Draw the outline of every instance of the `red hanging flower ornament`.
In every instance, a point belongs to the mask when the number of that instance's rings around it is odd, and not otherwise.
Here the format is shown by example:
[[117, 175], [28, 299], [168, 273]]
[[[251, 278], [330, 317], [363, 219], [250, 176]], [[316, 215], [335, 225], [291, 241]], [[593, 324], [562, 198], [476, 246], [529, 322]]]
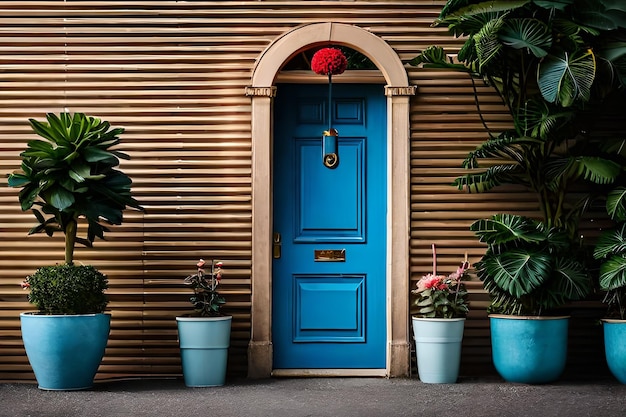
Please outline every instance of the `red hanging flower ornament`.
[[346, 69], [348, 64], [347, 59], [340, 49], [332, 48], [324, 48], [317, 51], [313, 56], [311, 62], [311, 69], [316, 73], [322, 75], [335, 75], [342, 74]]

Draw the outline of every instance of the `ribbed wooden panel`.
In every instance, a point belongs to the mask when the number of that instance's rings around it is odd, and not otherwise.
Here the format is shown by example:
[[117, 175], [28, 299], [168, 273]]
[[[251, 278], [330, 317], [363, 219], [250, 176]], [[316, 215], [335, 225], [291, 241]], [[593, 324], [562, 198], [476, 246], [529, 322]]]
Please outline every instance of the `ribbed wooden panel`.
[[[0, 380], [33, 379], [20, 338], [18, 313], [30, 308], [18, 283], [38, 266], [62, 260], [62, 239], [25, 235], [34, 222], [31, 214], [20, 212], [16, 190], [6, 187], [6, 174], [19, 167], [19, 154], [33, 136], [26, 119], [43, 117], [46, 112], [79, 111], [98, 116], [126, 129], [120, 149], [133, 157], [121, 165], [134, 182], [134, 193], [147, 210], [143, 213], [127, 211], [125, 224], [114, 229], [92, 249], [77, 248], [76, 259], [94, 265], [110, 276], [111, 339], [98, 377], [179, 375], [180, 367], [174, 318], [190, 308], [182, 279], [194, 270], [198, 257], [223, 259], [226, 271], [222, 289], [228, 301], [226, 311], [234, 316], [229, 371], [234, 374], [246, 374], [246, 346], [250, 336], [251, 204], [251, 107], [243, 89], [249, 83], [255, 61], [272, 40], [301, 23], [333, 21], [358, 25], [385, 39], [406, 61], [431, 44], [454, 48], [460, 44], [443, 29], [430, 28], [445, 0], [390, 1], [194, 1], [154, 0], [46, 1], [0, 1], [0, 243]], [[438, 244], [441, 271], [453, 270], [467, 251], [472, 261], [477, 261], [483, 250], [466, 228], [474, 219], [509, 208], [532, 214], [536, 207], [533, 199], [514, 191], [468, 196], [449, 187], [466, 152], [486, 137], [476, 112], [470, 80], [454, 74], [408, 68], [412, 82], [421, 88], [411, 107], [411, 281], [430, 270], [430, 243]], [[478, 283], [471, 283], [473, 313], [468, 323], [464, 364], [469, 375], [488, 372], [489, 350], [485, 310], [488, 302]], [[491, 90], [480, 85], [481, 105], [492, 128], [508, 126], [505, 110]]]
[[[26, 121], [30, 117], [42, 118], [46, 112], [79, 111], [95, 115], [126, 128], [121, 149], [129, 153], [132, 159], [121, 166], [134, 179], [134, 193], [145, 207], [146, 213], [127, 212], [125, 224], [109, 233], [106, 242], [97, 242], [94, 250], [78, 249], [77, 260], [95, 265], [110, 276], [110, 308], [114, 319], [109, 346], [98, 377], [102, 378], [126, 375], [167, 375], [180, 373], [174, 317], [188, 310], [188, 291], [180, 285], [199, 257], [223, 259], [227, 273], [223, 282], [228, 312], [234, 315], [230, 372], [245, 374], [247, 342], [250, 336], [251, 178], [250, 99], [244, 96], [244, 87], [249, 84], [255, 59], [279, 35], [301, 23], [333, 20], [365, 26], [391, 43], [406, 60], [418, 50], [440, 39], [454, 43], [442, 32], [428, 28], [441, 7], [442, 1], [391, 2], [213, 1], [68, 1], [4, 1], [0, 3], [0, 125], [0, 168], [2, 177], [19, 166], [18, 155], [32, 135]], [[39, 236], [25, 237], [34, 220], [29, 213], [22, 213], [17, 203], [16, 190], [0, 187], [1, 266], [0, 277], [0, 380], [33, 378], [20, 341], [18, 313], [29, 308], [18, 282], [38, 266], [62, 260], [61, 240]]]

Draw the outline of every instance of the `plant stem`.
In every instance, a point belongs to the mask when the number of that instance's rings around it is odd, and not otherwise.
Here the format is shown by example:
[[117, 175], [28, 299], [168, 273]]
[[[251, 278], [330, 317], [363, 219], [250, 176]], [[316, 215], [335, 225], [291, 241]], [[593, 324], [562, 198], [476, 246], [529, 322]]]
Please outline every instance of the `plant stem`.
[[76, 237], [77, 233], [77, 222], [74, 218], [67, 223], [64, 231], [65, 235], [65, 263], [69, 265], [73, 265], [73, 255], [75, 244]]

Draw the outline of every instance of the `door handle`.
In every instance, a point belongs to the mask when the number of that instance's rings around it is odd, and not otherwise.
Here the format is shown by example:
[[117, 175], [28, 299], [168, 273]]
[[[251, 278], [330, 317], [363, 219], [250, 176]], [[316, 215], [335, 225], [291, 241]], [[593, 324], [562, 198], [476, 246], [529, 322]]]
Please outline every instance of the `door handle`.
[[274, 231], [273, 236], [273, 259], [277, 259], [281, 258], [281, 249], [282, 244], [281, 239], [281, 234]]

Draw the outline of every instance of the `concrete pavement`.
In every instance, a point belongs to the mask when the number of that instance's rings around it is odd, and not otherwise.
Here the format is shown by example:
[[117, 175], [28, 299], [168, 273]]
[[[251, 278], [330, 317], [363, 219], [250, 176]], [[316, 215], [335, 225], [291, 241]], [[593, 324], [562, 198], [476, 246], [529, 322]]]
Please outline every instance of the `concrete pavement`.
[[498, 379], [486, 380], [461, 379], [457, 384], [423, 384], [418, 379], [350, 378], [301, 378], [303, 379], [229, 380], [225, 386], [213, 388], [187, 388], [181, 379], [99, 381], [92, 390], [68, 392], [41, 391], [33, 384], [0, 384], [0, 417], [90, 417], [135, 416], [262, 417], [340, 416], [353, 417], [388, 416], [488, 417], [523, 416], [562, 417], [597, 416], [609, 417], [626, 415], [626, 387], [613, 380], [602, 380], [592, 382], [561, 382], [545, 385], [528, 385], [507, 383]]

